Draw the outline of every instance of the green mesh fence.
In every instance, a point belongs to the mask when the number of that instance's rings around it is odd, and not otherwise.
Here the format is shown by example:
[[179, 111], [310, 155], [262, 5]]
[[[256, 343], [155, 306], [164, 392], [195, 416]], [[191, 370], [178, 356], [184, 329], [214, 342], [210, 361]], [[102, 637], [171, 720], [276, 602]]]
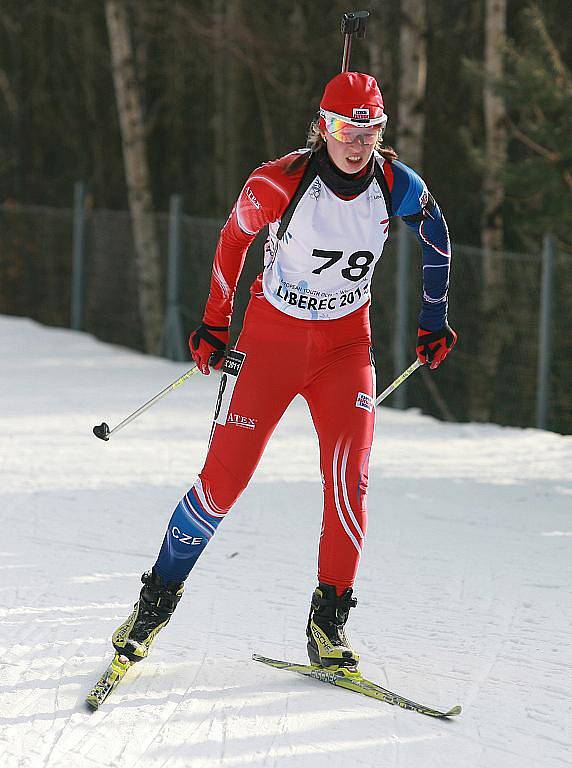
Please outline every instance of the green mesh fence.
[[[437, 417], [465, 421], [483, 418], [475, 404], [485, 405], [486, 420], [514, 426], [535, 426], [536, 420], [537, 372], [542, 263], [541, 254], [499, 253], [494, 257], [498, 278], [490, 287], [483, 279], [483, 254], [480, 249], [459, 245], [454, 248], [450, 293], [449, 323], [459, 332], [459, 343], [444, 365], [434, 373], [422, 370], [408, 381], [407, 403]], [[0, 206], [0, 313], [27, 316], [46, 324], [68, 327], [70, 322], [70, 295], [72, 260], [72, 211], [46, 208]], [[89, 214], [86, 224], [86, 282], [84, 316], [84, 330], [107, 342], [143, 349], [143, 339], [137, 296], [135, 261], [130, 215], [125, 212], [96, 210]], [[572, 255], [557, 252], [554, 261], [554, 287], [551, 298], [552, 350], [547, 428], [564, 433], [572, 433], [572, 343], [569, 330], [572, 325]], [[200, 321], [210, 282], [211, 264], [223, 219], [183, 216], [181, 231], [181, 263], [179, 287], [185, 333], [193, 329]], [[380, 390], [397, 375], [394, 364], [397, 243], [390, 237], [373, 279], [371, 316]], [[231, 338], [238, 336], [249, 295], [249, 286], [262, 268], [264, 235], [260, 235], [251, 246], [237, 292]], [[413, 361], [421, 287], [421, 259], [418, 244], [413, 243], [407, 289], [409, 302], [407, 361]], [[162, 296], [166, 284], [169, 220], [165, 213], [155, 216], [162, 262]], [[487, 302], [493, 309], [486, 317], [483, 309]]]
[[70, 292], [72, 212], [68, 210], [34, 207], [23, 208], [0, 206], [0, 313], [26, 316], [48, 325], [68, 326], [70, 321]]

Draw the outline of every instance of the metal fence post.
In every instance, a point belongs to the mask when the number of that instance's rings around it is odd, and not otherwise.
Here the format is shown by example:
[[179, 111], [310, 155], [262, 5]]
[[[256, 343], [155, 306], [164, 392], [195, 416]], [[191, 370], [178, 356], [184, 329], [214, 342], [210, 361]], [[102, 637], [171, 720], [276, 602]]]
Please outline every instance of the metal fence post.
[[163, 340], [163, 353], [172, 360], [183, 361], [188, 359], [182, 316], [182, 311], [179, 299], [179, 287], [181, 280], [180, 268], [182, 245], [182, 197], [178, 194], [170, 196], [169, 227], [168, 254], [167, 285], [167, 302]]
[[73, 231], [72, 277], [71, 294], [71, 308], [70, 325], [73, 330], [83, 330], [85, 287], [85, 209], [86, 185], [82, 182], [76, 182], [74, 186]]
[[553, 236], [546, 233], [543, 239], [542, 262], [542, 271], [540, 301], [538, 349], [537, 384], [536, 427], [546, 429], [550, 392], [551, 342], [551, 324], [553, 297], [554, 251]]
[[[395, 326], [394, 343], [394, 375], [399, 375], [410, 363], [407, 353], [409, 344], [409, 283], [411, 244], [411, 240], [405, 223], [399, 218], [398, 231], [397, 254]], [[406, 382], [395, 391], [393, 402], [396, 408], [403, 409], [407, 408], [407, 395]]]

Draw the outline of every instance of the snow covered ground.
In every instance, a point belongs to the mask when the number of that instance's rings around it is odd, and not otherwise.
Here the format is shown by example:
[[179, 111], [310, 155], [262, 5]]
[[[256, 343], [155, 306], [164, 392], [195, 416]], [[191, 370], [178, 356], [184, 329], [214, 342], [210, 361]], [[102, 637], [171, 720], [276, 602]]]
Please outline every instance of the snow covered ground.
[[[205, 454], [218, 377], [196, 377], [105, 444], [92, 436], [91, 427], [105, 419], [111, 427], [189, 367], [107, 346], [84, 334], [45, 328], [25, 319], [0, 318], [0, 767], [9, 768], [282, 766], [289, 768], [403, 767], [408, 768], [558, 768], [572, 763], [572, 438], [534, 430], [443, 424], [417, 413], [380, 409], [370, 476], [370, 528], [356, 590], [360, 603], [350, 617], [349, 634], [362, 656], [363, 673], [416, 700], [447, 707], [461, 702], [464, 714], [454, 721], [437, 721], [250, 661], [252, 652], [305, 662], [304, 630], [315, 573], [321, 494], [317, 465], [317, 445], [304, 401], [294, 403], [274, 436], [252, 484], [217, 533], [188, 583], [186, 595], [169, 627], [160, 636], [149, 659], [135, 667], [100, 711], [89, 715], [82, 699], [110, 658], [109, 634], [127, 615], [138, 593], [140, 573], [152, 564], [173, 506], [193, 481]], [[384, 386], [391, 376], [378, 372]]]

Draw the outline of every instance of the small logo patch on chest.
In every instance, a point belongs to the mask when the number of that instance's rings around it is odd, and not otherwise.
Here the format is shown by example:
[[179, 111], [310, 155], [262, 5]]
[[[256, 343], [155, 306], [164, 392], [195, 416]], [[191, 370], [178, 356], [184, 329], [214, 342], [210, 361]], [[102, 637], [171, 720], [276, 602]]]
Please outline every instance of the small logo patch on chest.
[[312, 198], [316, 200], [320, 197], [321, 191], [321, 182], [319, 178], [316, 178], [313, 183], [310, 189], [309, 193]]

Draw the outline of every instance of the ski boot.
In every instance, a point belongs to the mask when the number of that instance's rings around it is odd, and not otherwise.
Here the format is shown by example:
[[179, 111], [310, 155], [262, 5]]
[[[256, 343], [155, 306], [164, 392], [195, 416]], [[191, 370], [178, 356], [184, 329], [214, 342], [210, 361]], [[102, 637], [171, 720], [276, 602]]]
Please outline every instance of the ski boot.
[[342, 667], [357, 667], [359, 660], [359, 655], [353, 651], [345, 634], [344, 626], [348, 618], [349, 609], [357, 605], [357, 600], [352, 597], [352, 588], [347, 588], [341, 596], [337, 595], [335, 586], [320, 583], [313, 594], [306, 632], [308, 640], [307, 647], [308, 654], [311, 664], [327, 668]]
[[139, 599], [134, 605], [133, 611], [126, 621], [113, 633], [112, 640], [113, 645], [118, 654], [126, 657], [132, 662], [139, 661], [147, 656], [151, 645], [156, 635], [169, 621], [183, 593], [184, 583], [171, 582], [164, 584], [162, 578], [153, 570], [143, 574], [141, 580], [144, 586], [141, 590]]

